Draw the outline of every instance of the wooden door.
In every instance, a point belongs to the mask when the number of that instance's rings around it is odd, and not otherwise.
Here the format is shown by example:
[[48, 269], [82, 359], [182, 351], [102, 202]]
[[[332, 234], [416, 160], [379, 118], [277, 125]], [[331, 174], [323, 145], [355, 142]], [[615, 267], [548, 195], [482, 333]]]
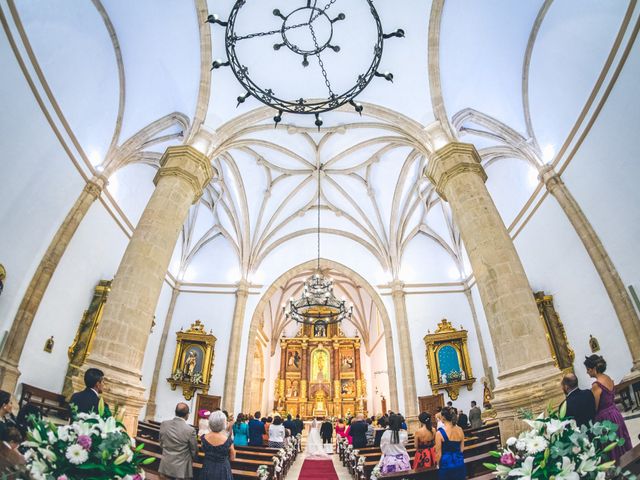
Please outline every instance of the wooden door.
[[196, 401], [196, 406], [194, 418], [194, 426], [198, 427], [198, 412], [203, 409], [212, 412], [215, 410], [220, 408], [221, 402], [221, 397], [217, 396], [202, 394], [198, 394]]
[[438, 394], [436, 395], [426, 396], [422, 396], [418, 397], [419, 403], [420, 412], [427, 412], [431, 414], [435, 414], [437, 410], [437, 407], [444, 407], [444, 398], [443, 394]]

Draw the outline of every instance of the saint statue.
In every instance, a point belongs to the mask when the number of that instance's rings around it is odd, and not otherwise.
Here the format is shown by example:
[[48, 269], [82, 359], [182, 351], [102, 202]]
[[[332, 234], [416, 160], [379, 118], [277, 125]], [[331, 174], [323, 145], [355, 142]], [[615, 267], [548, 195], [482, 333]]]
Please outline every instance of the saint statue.
[[185, 360], [183, 371], [184, 375], [190, 377], [194, 375], [196, 367], [197, 361], [197, 356], [195, 351], [191, 350]]
[[594, 337], [591, 335], [590, 334], [589, 341], [589, 345], [592, 352], [593, 353], [598, 352], [600, 349], [599, 341]]
[[322, 382], [324, 379], [325, 359], [323, 354], [317, 356], [317, 367], [318, 371], [317, 376], [317, 381]]
[[444, 373], [442, 373], [441, 376], [441, 382], [442, 384], [446, 384], [447, 382], [447, 375]]

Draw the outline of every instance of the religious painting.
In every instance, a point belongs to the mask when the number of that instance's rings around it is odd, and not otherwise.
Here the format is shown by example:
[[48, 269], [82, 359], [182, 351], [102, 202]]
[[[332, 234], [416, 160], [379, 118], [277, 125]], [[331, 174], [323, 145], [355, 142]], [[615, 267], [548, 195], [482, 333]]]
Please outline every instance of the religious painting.
[[356, 394], [356, 388], [354, 380], [350, 379], [342, 379], [341, 382], [341, 395], [344, 397], [354, 397]]
[[311, 359], [311, 377], [310, 381], [319, 383], [330, 382], [330, 377], [329, 370], [330, 364], [328, 351], [323, 348], [319, 347], [313, 351]]
[[182, 386], [184, 398], [189, 401], [193, 396], [195, 391], [199, 389], [204, 393], [208, 392], [213, 365], [214, 355], [215, 336], [205, 332], [204, 326], [200, 320], [196, 320], [188, 330], [177, 332], [177, 345], [173, 363], [171, 377], [167, 379], [173, 391], [178, 386]]
[[424, 337], [430, 381], [434, 394], [439, 390], [446, 390], [452, 400], [457, 400], [461, 386], [466, 386], [470, 391], [474, 382], [467, 346], [467, 331], [463, 329], [456, 330], [448, 320], [443, 319], [434, 333], [429, 333]]
[[572, 372], [575, 354], [568, 342], [565, 329], [554, 307], [552, 295], [547, 295], [542, 291], [533, 293], [536, 301], [541, 319], [545, 328], [545, 332], [552, 356], [557, 367], [564, 372]]
[[352, 349], [340, 349], [340, 367], [342, 371], [352, 371], [355, 367], [354, 355]]
[[327, 335], [327, 326], [325, 322], [321, 322], [319, 321], [315, 323], [314, 323], [313, 327], [314, 333], [314, 337], [326, 337]]
[[293, 398], [298, 398], [300, 389], [298, 380], [286, 380], [286, 396], [288, 399]]
[[299, 370], [301, 362], [301, 355], [299, 349], [291, 349], [291, 348], [287, 350], [287, 359], [286, 363], [287, 367], [287, 370]]

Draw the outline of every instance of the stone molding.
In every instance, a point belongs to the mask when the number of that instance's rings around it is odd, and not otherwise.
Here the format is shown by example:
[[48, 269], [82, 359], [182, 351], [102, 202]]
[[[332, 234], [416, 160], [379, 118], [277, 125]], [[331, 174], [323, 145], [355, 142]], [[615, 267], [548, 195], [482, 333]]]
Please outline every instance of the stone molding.
[[424, 174], [434, 185], [438, 194], [443, 200], [447, 201], [444, 191], [450, 180], [461, 173], [470, 172], [478, 174], [484, 182], [488, 179], [485, 171], [481, 164], [481, 158], [474, 145], [460, 142], [452, 142], [439, 149], [432, 155], [426, 168]]
[[156, 174], [153, 181], [156, 186], [161, 177], [166, 176], [175, 176], [184, 180], [191, 186], [194, 192], [193, 204], [197, 202], [201, 196], [204, 188], [214, 176], [217, 176], [217, 170], [212, 166], [208, 157], [193, 147], [188, 145], [181, 145], [167, 148], [160, 161], [161, 168]]

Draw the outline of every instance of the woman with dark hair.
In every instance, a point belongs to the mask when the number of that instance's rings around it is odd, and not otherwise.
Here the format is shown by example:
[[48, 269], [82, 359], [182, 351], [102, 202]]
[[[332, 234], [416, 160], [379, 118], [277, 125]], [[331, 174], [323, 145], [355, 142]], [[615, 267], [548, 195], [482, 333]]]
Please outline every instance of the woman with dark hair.
[[18, 428], [17, 420], [16, 419], [12, 412], [12, 401], [11, 394], [3, 390], [0, 390], [0, 438], [9, 427]]
[[442, 420], [444, 427], [438, 429], [435, 438], [435, 458], [439, 465], [438, 476], [439, 480], [462, 480], [466, 478], [466, 469], [463, 456], [464, 446], [464, 433], [462, 429], [455, 424], [456, 420], [456, 413], [452, 407], [444, 407], [441, 412]]
[[590, 377], [596, 379], [592, 386], [592, 390], [595, 400], [596, 412], [595, 421], [600, 422], [606, 420], [615, 423], [618, 427], [617, 433], [619, 437], [625, 440], [624, 444], [615, 448], [611, 451], [611, 459], [617, 461], [626, 452], [632, 448], [632, 445], [629, 433], [623, 418], [616, 406], [614, 402], [615, 393], [614, 388], [614, 382], [608, 375], [604, 374], [607, 365], [605, 359], [601, 356], [593, 354], [585, 358], [584, 364], [587, 372]]
[[426, 412], [422, 412], [418, 417], [418, 419], [422, 425], [415, 433], [416, 451], [413, 464], [413, 469], [422, 468], [429, 468], [435, 465], [435, 452], [434, 448], [435, 444], [435, 433], [432, 426], [432, 419], [430, 414]]
[[381, 473], [385, 474], [397, 472], [407, 471], [411, 469], [410, 459], [405, 446], [408, 441], [408, 436], [407, 431], [401, 428], [404, 421], [403, 416], [392, 414], [389, 418], [389, 426], [382, 436], [380, 444], [380, 448], [382, 452], [382, 456], [379, 464]]
[[283, 448], [284, 446], [285, 436], [286, 432], [283, 423], [282, 417], [276, 416], [270, 425], [268, 430], [269, 440], [268, 444], [270, 448]]
[[248, 446], [248, 427], [244, 414], [240, 413], [237, 417], [236, 421], [233, 425], [233, 437], [235, 446]]

